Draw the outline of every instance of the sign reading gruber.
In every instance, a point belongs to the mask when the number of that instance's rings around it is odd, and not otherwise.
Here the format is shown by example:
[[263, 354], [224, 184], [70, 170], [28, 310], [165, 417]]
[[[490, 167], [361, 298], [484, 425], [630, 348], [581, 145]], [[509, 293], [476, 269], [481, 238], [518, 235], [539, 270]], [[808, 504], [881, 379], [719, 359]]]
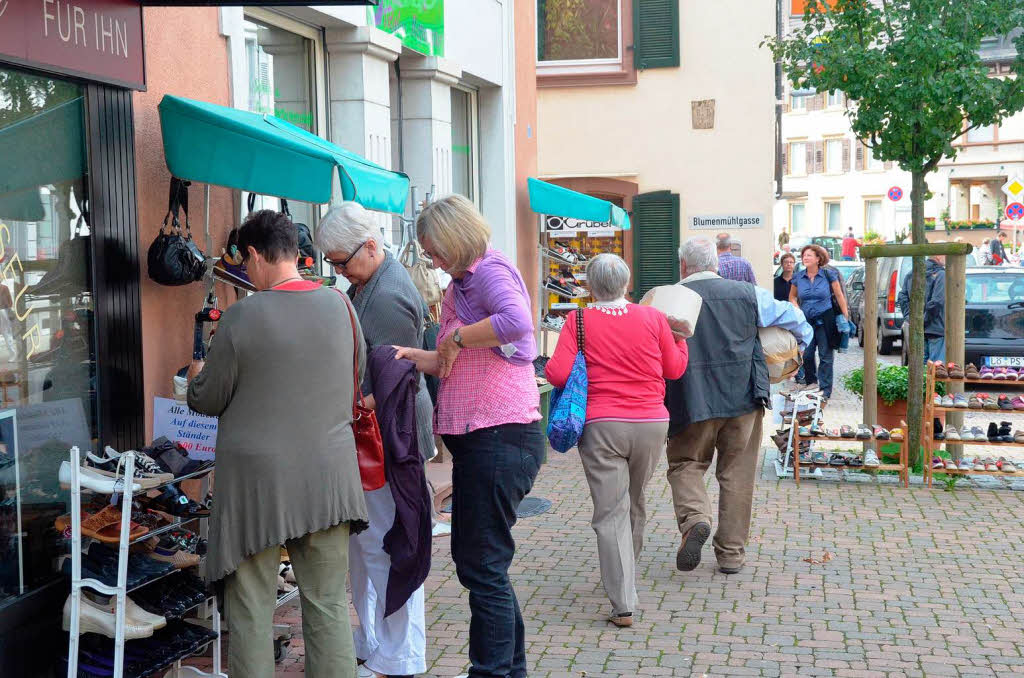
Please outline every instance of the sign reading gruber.
[[368, 23], [399, 38], [404, 46], [428, 56], [444, 57], [444, 0], [381, 0], [377, 6], [367, 8]]
[[154, 420], [153, 435], [154, 439], [163, 436], [182, 445], [188, 451], [191, 458], [202, 460], [214, 459], [218, 428], [218, 418], [198, 414], [183, 403], [169, 398], [154, 398]]
[[765, 226], [764, 216], [759, 214], [729, 214], [725, 215], [694, 215], [689, 218], [689, 228], [693, 230], [702, 230], [726, 228], [731, 229], [760, 228]]
[[145, 89], [141, 4], [137, 0], [5, 0], [0, 0], [0, 54], [20, 63], [58, 72], [137, 89]]

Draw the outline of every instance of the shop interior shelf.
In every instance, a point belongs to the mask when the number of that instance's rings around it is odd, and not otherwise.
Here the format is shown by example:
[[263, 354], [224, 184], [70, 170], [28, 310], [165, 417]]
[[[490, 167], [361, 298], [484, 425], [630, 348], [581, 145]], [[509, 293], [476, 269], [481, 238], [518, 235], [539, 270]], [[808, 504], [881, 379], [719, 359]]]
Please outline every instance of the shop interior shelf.
[[570, 299], [580, 299], [587, 298], [590, 296], [589, 292], [573, 295], [568, 295], [563, 292], [553, 288], [545, 285], [544, 289], [549, 292], [557, 295], [560, 297]]
[[166, 573], [149, 579], [127, 590], [127, 594], [130, 594], [154, 583], [181, 572], [177, 568]]
[[149, 531], [144, 535], [130, 541], [130, 545], [134, 545], [145, 541], [151, 538], [179, 528], [184, 525], [194, 522], [206, 516], [199, 516], [183, 519], [177, 518], [174, 522]]

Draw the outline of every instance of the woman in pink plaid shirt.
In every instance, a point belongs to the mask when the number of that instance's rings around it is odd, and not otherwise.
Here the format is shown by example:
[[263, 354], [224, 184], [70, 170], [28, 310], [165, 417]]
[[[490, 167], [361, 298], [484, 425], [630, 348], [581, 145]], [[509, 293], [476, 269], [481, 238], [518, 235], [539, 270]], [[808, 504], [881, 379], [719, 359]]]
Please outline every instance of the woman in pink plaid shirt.
[[396, 356], [414, 361], [420, 371], [440, 376], [433, 430], [442, 437], [453, 458], [453, 512], [451, 549], [459, 580], [468, 589], [471, 612], [469, 652], [471, 677], [526, 677], [525, 632], [520, 609], [507, 573], [516, 549], [511, 533], [520, 501], [528, 494], [539, 469], [546, 441], [540, 426], [539, 396], [532, 362], [537, 354], [529, 295], [519, 271], [501, 252], [489, 248], [490, 228], [475, 206], [463, 196], [453, 195], [428, 205], [417, 220], [420, 243], [436, 265], [453, 276], [443, 301], [437, 351], [402, 347]]

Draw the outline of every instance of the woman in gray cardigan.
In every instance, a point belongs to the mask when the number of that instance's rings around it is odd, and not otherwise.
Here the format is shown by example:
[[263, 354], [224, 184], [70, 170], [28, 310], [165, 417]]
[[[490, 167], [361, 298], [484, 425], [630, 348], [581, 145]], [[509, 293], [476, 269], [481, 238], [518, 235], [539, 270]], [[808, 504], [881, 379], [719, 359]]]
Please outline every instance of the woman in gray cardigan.
[[365, 365], [365, 347], [359, 327], [350, 321], [349, 302], [339, 292], [300, 279], [297, 269], [297, 232], [289, 217], [268, 209], [251, 214], [239, 230], [238, 246], [251, 280], [259, 292], [230, 306], [222, 316], [206, 362], [196, 362], [191, 366], [188, 405], [197, 412], [219, 417], [216, 482], [210, 527], [207, 579], [224, 584], [225, 609], [232, 633], [229, 651], [230, 675], [251, 678], [274, 677], [272, 627], [281, 544], [288, 547], [303, 603], [302, 625], [306, 644], [306, 673], [317, 678], [354, 678], [357, 672], [348, 612], [346, 585], [350, 536], [366, 528], [368, 516], [362, 490], [352, 430], [354, 358]]
[[[336, 272], [352, 283], [349, 293], [353, 300], [366, 341], [368, 350], [381, 345], [422, 346], [424, 329], [423, 300], [405, 268], [382, 247], [380, 231], [373, 215], [357, 203], [345, 202], [329, 211], [317, 228], [316, 243]], [[425, 650], [424, 591], [419, 587], [400, 609], [384, 617], [390, 561], [382, 540], [394, 523], [396, 506], [389, 483], [382, 488], [364, 493], [370, 520], [369, 529], [351, 540], [351, 576], [353, 604], [361, 622], [354, 636], [357, 657], [364, 661], [360, 675], [411, 676], [426, 671]], [[432, 404], [421, 374], [415, 407], [418, 447], [425, 458], [434, 448], [432, 429]], [[363, 382], [363, 392], [372, 400], [373, 384], [369, 372]]]

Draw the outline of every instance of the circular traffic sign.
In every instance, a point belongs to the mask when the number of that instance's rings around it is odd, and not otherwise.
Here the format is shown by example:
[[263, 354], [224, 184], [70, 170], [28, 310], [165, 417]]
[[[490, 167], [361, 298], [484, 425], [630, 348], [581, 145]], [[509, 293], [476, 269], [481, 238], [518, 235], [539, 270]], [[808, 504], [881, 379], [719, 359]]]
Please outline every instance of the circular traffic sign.
[[889, 189], [888, 194], [889, 199], [893, 201], [898, 201], [902, 199], [903, 195], [903, 191], [899, 186], [894, 186]]
[[1014, 221], [1018, 221], [1024, 218], [1024, 204], [1017, 202], [1011, 202], [1006, 206], [1005, 213], [1007, 218]]

